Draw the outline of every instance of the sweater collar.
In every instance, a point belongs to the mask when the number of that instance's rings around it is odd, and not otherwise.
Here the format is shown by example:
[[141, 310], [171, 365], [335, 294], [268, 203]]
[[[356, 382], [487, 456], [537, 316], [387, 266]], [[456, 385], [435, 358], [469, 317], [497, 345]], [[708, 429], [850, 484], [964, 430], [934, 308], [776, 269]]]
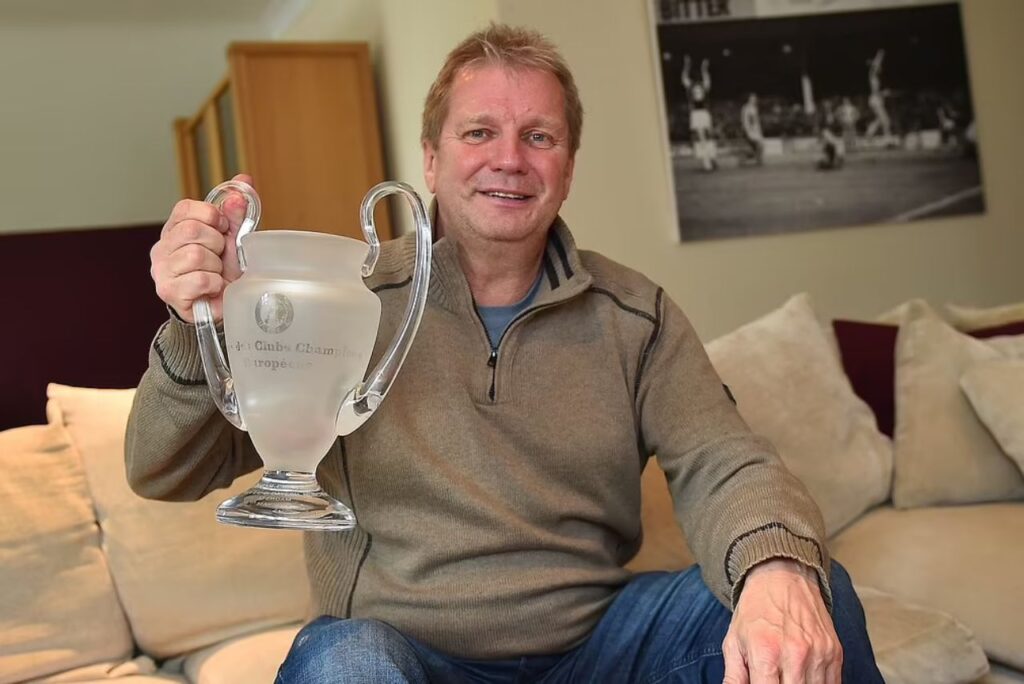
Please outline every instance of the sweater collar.
[[[548, 231], [548, 239], [541, 265], [542, 272], [540, 287], [530, 308], [559, 303], [580, 294], [590, 286], [592, 279], [582, 264], [573, 236], [562, 218], [557, 216]], [[458, 259], [456, 243], [447, 237], [443, 237], [434, 244], [432, 254], [431, 279], [429, 298], [445, 308], [454, 312], [472, 310], [474, 305], [469, 286]], [[431, 218], [436, 221], [436, 202], [431, 204]]]

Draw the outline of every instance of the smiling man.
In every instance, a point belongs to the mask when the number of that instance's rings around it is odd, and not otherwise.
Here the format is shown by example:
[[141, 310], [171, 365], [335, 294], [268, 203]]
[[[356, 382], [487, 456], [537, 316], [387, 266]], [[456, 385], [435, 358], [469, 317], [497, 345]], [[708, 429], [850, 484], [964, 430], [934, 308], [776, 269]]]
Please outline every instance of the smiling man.
[[[349, 533], [307, 533], [306, 554], [317, 618], [301, 630], [278, 674], [279, 683], [384, 682], [879, 682], [859, 603], [843, 569], [828, 560], [820, 514], [801, 484], [783, 467], [774, 449], [745, 426], [682, 311], [649, 279], [597, 254], [578, 249], [558, 210], [569, 194], [582, 127], [582, 108], [572, 75], [553, 45], [532, 31], [495, 25], [468, 38], [450, 54], [426, 100], [422, 138], [425, 175], [445, 237], [436, 244], [428, 304], [416, 341], [389, 398], [363, 428], [336, 444], [317, 473], [326, 490], [355, 507], [360, 527]], [[176, 206], [152, 260], [158, 290], [177, 315], [160, 331], [136, 399], [127, 439], [128, 478], [138, 493], [156, 498], [195, 498], [260, 465], [249, 441], [216, 412], [201, 379], [188, 312], [196, 296], [221, 296], [238, 222], [199, 202]], [[623, 568], [641, 544], [639, 474], [654, 453], [670, 479], [676, 510], [700, 564], [682, 573], [631, 574]], [[413, 254], [412, 235], [385, 244], [378, 269], [369, 282], [383, 301], [380, 339], [388, 340], [404, 309]], [[177, 253], [209, 250], [202, 260]]]

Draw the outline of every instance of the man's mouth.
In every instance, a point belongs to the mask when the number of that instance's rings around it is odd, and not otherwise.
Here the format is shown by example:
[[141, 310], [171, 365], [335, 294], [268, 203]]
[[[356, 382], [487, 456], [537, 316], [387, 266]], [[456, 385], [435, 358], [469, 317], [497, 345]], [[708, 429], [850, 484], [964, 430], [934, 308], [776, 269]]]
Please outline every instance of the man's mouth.
[[521, 201], [525, 201], [531, 198], [531, 195], [505, 191], [489, 190], [491, 191], [480, 191], [486, 196], [499, 199]]

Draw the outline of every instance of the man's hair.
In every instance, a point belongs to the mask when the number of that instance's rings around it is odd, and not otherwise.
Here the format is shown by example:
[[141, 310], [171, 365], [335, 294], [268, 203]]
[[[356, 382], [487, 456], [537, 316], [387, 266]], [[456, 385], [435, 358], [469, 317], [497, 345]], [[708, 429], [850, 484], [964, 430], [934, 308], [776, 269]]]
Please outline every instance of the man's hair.
[[514, 70], [537, 70], [547, 72], [555, 76], [562, 86], [566, 121], [568, 125], [570, 155], [574, 155], [580, 146], [583, 116], [583, 110], [576, 84], [567, 64], [553, 43], [534, 30], [492, 23], [489, 27], [474, 33], [465, 39], [449, 53], [426, 98], [422, 121], [421, 140], [437, 147], [443, 125], [448, 113], [450, 96], [455, 77], [461, 69], [490, 65], [495, 65]]

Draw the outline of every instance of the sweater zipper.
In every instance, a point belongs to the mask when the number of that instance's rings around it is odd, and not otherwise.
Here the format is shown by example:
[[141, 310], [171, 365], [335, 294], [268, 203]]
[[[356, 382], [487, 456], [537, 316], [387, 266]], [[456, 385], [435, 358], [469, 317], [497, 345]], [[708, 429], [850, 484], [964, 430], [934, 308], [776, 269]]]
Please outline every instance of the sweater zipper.
[[488, 396], [492, 403], [495, 401], [496, 391], [496, 370], [500, 346], [502, 341], [508, 332], [517, 322], [538, 311], [558, 305], [560, 302], [551, 303], [529, 308], [519, 314], [510, 321], [503, 332], [496, 345], [491, 342], [490, 335], [480, 313], [474, 301], [473, 308], [483, 328], [489, 344], [491, 344], [491, 349], [487, 361], [487, 365], [491, 370], [491, 379]]

